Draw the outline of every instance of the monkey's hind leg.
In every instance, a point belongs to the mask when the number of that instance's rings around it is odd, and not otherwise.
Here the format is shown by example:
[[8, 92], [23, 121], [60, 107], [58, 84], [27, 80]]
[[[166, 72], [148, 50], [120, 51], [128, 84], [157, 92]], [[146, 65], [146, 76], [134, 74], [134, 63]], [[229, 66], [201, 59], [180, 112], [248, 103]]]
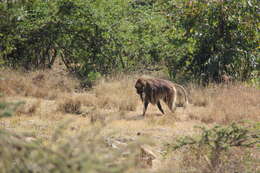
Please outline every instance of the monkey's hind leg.
[[164, 113], [164, 112], [160, 103], [160, 100], [159, 102], [158, 100], [157, 105], [159, 109], [162, 113], [163, 115]]

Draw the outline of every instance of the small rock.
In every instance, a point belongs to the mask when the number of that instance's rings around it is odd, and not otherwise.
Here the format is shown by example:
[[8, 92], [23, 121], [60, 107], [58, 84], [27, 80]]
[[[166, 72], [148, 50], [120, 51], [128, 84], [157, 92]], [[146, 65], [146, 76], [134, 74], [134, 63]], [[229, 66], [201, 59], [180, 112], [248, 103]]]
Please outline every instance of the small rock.
[[115, 149], [121, 149], [127, 146], [127, 143], [121, 142], [121, 141], [109, 138], [107, 138], [106, 141], [107, 144], [111, 147]]
[[36, 140], [36, 138], [32, 137], [26, 137], [25, 140], [27, 142], [31, 142]]
[[140, 153], [139, 157], [140, 165], [141, 167], [146, 168], [152, 168], [153, 166], [153, 159], [154, 161], [157, 157], [158, 158], [156, 154], [153, 152], [151, 147], [147, 145], [142, 145], [140, 149], [141, 150]]

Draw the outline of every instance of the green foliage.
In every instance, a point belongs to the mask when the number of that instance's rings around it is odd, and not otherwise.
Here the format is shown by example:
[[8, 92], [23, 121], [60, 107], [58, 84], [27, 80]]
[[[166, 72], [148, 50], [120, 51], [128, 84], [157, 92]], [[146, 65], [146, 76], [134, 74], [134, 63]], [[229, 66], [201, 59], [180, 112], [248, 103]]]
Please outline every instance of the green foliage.
[[51, 1], [33, 0], [34, 1], [0, 2], [0, 64], [16, 67], [22, 67], [29, 70], [36, 68], [51, 68], [57, 57], [61, 57], [66, 66], [71, 72], [75, 73], [82, 79], [89, 82], [93, 79], [86, 79], [89, 73], [109, 74], [116, 71], [130, 71], [150, 68], [150, 66], [161, 66], [166, 65], [169, 74], [172, 78], [190, 80], [202, 80], [203, 82], [218, 81], [221, 74], [225, 73], [239, 80], [247, 80], [253, 78], [252, 72], [259, 71], [259, 29], [258, 25], [259, 19], [257, 11], [258, 7], [257, 0], [247, 1], [243, 0], [235, 1], [210, 1], [170, 0], [156, 1], [152, 0], [146, 1], [102, 0], [55, 0]]
[[88, 74], [88, 78], [90, 81], [94, 81], [101, 77], [101, 74], [98, 72], [91, 72]]
[[178, 139], [176, 143], [172, 146], [169, 146], [175, 150], [176, 150], [183, 147], [183, 146], [190, 145], [195, 146], [197, 149], [202, 150], [202, 148], [208, 148], [210, 152], [210, 165], [213, 169], [214, 168], [219, 165], [220, 160], [220, 156], [223, 151], [227, 151], [229, 149], [233, 147], [252, 147], [257, 145], [255, 144], [260, 144], [259, 124], [256, 124], [252, 127], [245, 127], [237, 125], [234, 123], [228, 126], [221, 126], [217, 125], [212, 128], [208, 129], [204, 127], [198, 127], [202, 132], [200, 136], [198, 137], [185, 137]]
[[[249, 80], [249, 84], [253, 84], [252, 85], [257, 87], [260, 88], [260, 70], [256, 70], [254, 71], [253, 71], [251, 75], [252, 75], [252, 77], [250, 81]], [[260, 63], [259, 64], [260, 66]]]
[[[242, 0], [238, 1], [177, 1], [171, 5], [166, 7], [164, 10], [167, 15], [171, 16], [169, 20], [173, 22], [178, 34], [171, 37], [172, 41], [176, 42], [178, 46], [177, 48], [178, 52], [173, 54], [172, 57], [167, 58], [169, 71], [172, 77], [176, 77], [176, 74], [184, 72], [184, 74], [189, 75], [195, 78], [203, 80], [203, 82], [218, 81], [220, 80], [220, 76], [225, 73], [239, 80], [246, 80], [251, 78], [251, 74], [259, 65], [259, 51], [257, 50], [259, 39], [259, 26], [258, 28], [259, 18], [257, 15], [258, 2], [256, 0], [250, 1], [246, 1]], [[178, 58], [173, 58], [175, 54]]]
[[19, 1], [17, 2], [1, 2], [0, 8], [1, 10], [1, 24], [0, 35], [2, 36], [0, 45], [2, 50], [0, 55], [6, 64], [10, 66], [15, 67], [22, 66], [27, 69], [30, 69], [49, 66], [53, 64], [54, 60], [53, 54], [54, 40], [56, 36], [56, 32], [52, 29], [54, 24], [51, 21], [51, 12], [50, 4], [45, 2], [39, 1]]
[[[82, 0], [72, 1], [58, 0], [60, 1], [43, 2], [39, 0], [33, 1], [24, 1], [20, 3], [10, 3], [10, 6], [3, 2], [1, 3], [2, 7], [7, 13], [2, 16], [6, 24], [10, 24], [9, 18], [15, 18], [15, 22], [10, 25], [6, 30], [0, 32], [4, 37], [2, 45], [3, 52], [2, 56], [5, 63], [11, 66], [16, 67], [20, 65], [28, 69], [50, 67], [54, 62], [57, 55], [61, 56], [63, 61], [69, 70], [76, 73], [82, 78], [91, 72], [105, 74], [110, 73], [116, 70], [131, 69], [135, 69], [143, 65], [148, 66], [152, 63], [158, 62], [162, 59], [160, 43], [165, 42], [161, 36], [161, 28], [166, 25], [165, 21], [161, 15], [151, 9], [144, 6], [136, 6], [126, 1], [118, 0], [105, 1], [103, 0], [86, 2]], [[12, 14], [15, 10], [19, 10], [20, 14]]]

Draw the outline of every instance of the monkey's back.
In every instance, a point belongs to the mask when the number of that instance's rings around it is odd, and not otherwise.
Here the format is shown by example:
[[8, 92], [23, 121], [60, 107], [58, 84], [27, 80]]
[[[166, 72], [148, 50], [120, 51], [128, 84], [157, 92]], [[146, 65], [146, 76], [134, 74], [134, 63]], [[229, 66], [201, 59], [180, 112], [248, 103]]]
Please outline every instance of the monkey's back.
[[149, 90], [145, 93], [152, 104], [156, 104], [160, 99], [164, 100], [166, 102], [170, 99], [171, 99], [174, 93], [172, 87], [171, 83], [165, 80], [159, 79], [149, 79], [148, 81], [150, 88], [146, 88]]

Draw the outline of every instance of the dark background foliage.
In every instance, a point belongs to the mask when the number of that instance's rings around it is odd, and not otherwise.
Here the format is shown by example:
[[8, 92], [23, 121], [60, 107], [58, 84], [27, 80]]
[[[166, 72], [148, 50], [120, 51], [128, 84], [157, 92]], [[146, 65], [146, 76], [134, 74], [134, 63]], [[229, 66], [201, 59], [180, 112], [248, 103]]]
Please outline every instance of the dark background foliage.
[[94, 79], [98, 76], [120, 71], [129, 72], [140, 70], [150, 70], [163, 69], [172, 79], [186, 81], [205, 82], [220, 82], [220, 76], [226, 74], [237, 80], [246, 81], [251, 80], [259, 82], [259, 25], [259, 5], [256, 0], [220, 1], [163, 0], [155, 1], [131, 0], [127, 1], [121, 0], [55, 0], [51, 1], [41, 0], [25, 0], [21, 1], [0, 1], [0, 65], [15, 68], [23, 68], [27, 70], [51, 68], [57, 58], [61, 58], [68, 70], [76, 74], [82, 79], [87, 80]]

